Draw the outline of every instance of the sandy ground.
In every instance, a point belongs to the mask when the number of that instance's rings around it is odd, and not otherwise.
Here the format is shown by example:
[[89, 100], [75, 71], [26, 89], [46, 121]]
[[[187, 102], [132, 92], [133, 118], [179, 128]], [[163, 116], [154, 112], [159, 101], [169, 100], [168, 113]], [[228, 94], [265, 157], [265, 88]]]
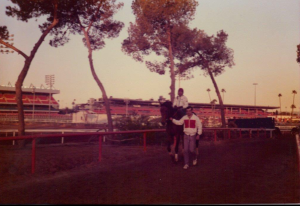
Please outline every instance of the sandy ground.
[[183, 159], [182, 154], [178, 163], [174, 163], [166, 151], [166, 146], [148, 146], [145, 153], [142, 146], [109, 145], [104, 143], [102, 161], [98, 163], [98, 144], [77, 143], [42, 145], [37, 145], [36, 173], [31, 176], [31, 145], [27, 145], [25, 149], [20, 150], [10, 145], [0, 145], [0, 204], [100, 204], [156, 204], [160, 203], [167, 204], [173, 203], [186, 204], [268, 203], [299, 203], [299, 178], [295, 140], [292, 136], [278, 139], [260, 138], [228, 140], [214, 142], [202, 140], [199, 146], [200, 152], [198, 165], [192, 166], [187, 170], [183, 170]]

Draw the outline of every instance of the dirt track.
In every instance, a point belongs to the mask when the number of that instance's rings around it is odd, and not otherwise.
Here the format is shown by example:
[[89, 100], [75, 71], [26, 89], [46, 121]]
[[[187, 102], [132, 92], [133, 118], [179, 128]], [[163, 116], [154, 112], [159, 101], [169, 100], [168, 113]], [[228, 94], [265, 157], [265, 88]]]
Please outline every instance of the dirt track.
[[2, 187], [0, 189], [0, 204], [7, 204], [19, 203], [24, 204], [56, 204], [60, 203], [67, 204], [147, 204], [168, 203], [193, 204], [250, 203], [299, 203], [299, 179], [295, 143], [294, 138], [271, 139], [260, 139], [255, 138], [249, 139], [212, 142], [200, 141], [200, 149], [199, 164], [186, 170], [182, 169], [183, 163], [182, 156], [179, 163], [174, 164], [167, 153], [165, 147], [157, 146], [149, 146], [144, 154], [142, 147], [132, 146], [111, 146], [105, 145], [103, 149], [103, 159], [102, 163], [97, 163], [97, 157], [98, 145], [41, 146], [37, 148], [37, 174], [29, 176], [30, 168], [30, 146], [24, 150], [1, 148], [0, 155], [0, 175]]

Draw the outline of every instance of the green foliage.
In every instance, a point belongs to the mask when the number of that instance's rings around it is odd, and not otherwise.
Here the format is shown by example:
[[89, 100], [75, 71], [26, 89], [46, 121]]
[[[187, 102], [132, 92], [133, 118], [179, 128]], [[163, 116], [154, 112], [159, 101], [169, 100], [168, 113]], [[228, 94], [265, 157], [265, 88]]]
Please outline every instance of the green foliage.
[[[114, 15], [123, 7], [124, 3], [116, 3], [116, 0], [65, 0], [63, 6], [63, 12], [60, 12], [60, 20], [57, 26], [52, 30], [50, 34], [55, 37], [50, 41], [50, 45], [54, 47], [62, 46], [70, 41], [70, 37], [68, 36], [77, 34], [85, 36], [84, 35], [83, 29], [88, 33], [90, 44], [92, 50], [98, 50], [104, 48], [105, 44], [105, 39], [112, 39], [118, 37], [120, 32], [124, 26], [124, 23], [114, 19]], [[87, 46], [87, 41], [85, 37], [82, 40], [85, 46]]]
[[6, 26], [0, 26], [0, 39], [7, 40], [9, 37], [9, 33]]
[[[148, 116], [134, 114], [127, 117], [122, 117], [115, 119], [115, 128], [116, 128], [120, 131], [144, 130], [160, 129], [164, 129], [166, 127], [161, 126], [160, 123], [160, 118], [154, 119], [152, 119]], [[133, 141], [124, 141], [124, 144], [137, 144], [135, 143], [143, 144], [143, 133], [136, 133], [134, 134], [127, 134], [119, 135], [118, 138], [119, 139], [123, 140], [128, 139], [136, 139]], [[162, 142], [164, 142], [165, 133], [161, 132], [157, 133], [147, 133], [147, 145], [150, 144], [158, 144]]]
[[[128, 31], [129, 37], [124, 40], [122, 44], [122, 51], [137, 61], [144, 62], [144, 57], [154, 53], [159, 56], [164, 56], [165, 60], [162, 62], [155, 62], [146, 61], [146, 65], [151, 72], [155, 72], [160, 74], [164, 74], [166, 68], [170, 65], [169, 46], [172, 47], [173, 52], [176, 52], [176, 44], [181, 44], [182, 39], [178, 38], [186, 31], [187, 24], [193, 19], [198, 2], [194, 0], [135, 0], [132, 4], [132, 8], [133, 12], [136, 17], [136, 21], [133, 24], [131, 21]], [[170, 38], [171, 45], [168, 44], [168, 38]]]
[[215, 76], [222, 74], [225, 70], [226, 67], [231, 67], [235, 65], [233, 59], [233, 50], [227, 47], [226, 43], [228, 39], [228, 34], [222, 30], [218, 32], [216, 36], [210, 36], [206, 34], [200, 30], [194, 29], [191, 33], [190, 37], [183, 46], [187, 47], [182, 53], [178, 53], [178, 57], [182, 61], [176, 65], [180, 70], [181, 74], [182, 73], [190, 74], [195, 68], [200, 68], [206, 76], [210, 72]]

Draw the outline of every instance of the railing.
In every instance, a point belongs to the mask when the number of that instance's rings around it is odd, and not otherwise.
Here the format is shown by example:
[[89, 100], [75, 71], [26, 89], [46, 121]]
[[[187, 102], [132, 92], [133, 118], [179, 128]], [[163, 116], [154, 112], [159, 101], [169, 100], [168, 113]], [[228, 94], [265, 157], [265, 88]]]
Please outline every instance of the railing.
[[[146, 139], [147, 133], [160, 132], [166, 132], [166, 130], [164, 129], [156, 129], [154, 130], [141, 130], [129, 131], [107, 132], [98, 132], [78, 133], [62, 134], [58, 134], [36, 135], [17, 136], [11, 137], [4, 137], [0, 138], [0, 141], [14, 140], [22, 140], [31, 139], [32, 141], [32, 151], [31, 160], [32, 164], [31, 173], [34, 174], [35, 172], [36, 147], [36, 139], [39, 138], [58, 138], [69, 137], [86, 136], [97, 135], [99, 138], [99, 152], [98, 161], [100, 162], [102, 158], [102, 148], [103, 136], [105, 135], [128, 134], [139, 133], [143, 133], [143, 144], [144, 152], [146, 152]], [[274, 129], [269, 129], [247, 128], [203, 128], [203, 132], [206, 131], [212, 131], [214, 134], [214, 141], [217, 141], [217, 131], [227, 131], [228, 133], [228, 139], [231, 139], [231, 131], [233, 130], [235, 131], [239, 131], [239, 137], [242, 138], [242, 131], [248, 131], [249, 133], [249, 137], [252, 138], [252, 131], [256, 131], [256, 132], [258, 136], [261, 131], [264, 131], [265, 135], [266, 138], [268, 130], [270, 132], [270, 136], [272, 139], [272, 133]]]

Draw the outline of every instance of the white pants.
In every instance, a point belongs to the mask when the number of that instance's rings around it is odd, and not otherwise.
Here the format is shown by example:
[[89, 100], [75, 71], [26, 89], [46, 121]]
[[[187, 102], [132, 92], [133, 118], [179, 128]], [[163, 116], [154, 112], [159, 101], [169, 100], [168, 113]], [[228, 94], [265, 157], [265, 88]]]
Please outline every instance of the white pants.
[[196, 146], [196, 135], [191, 136], [184, 134], [184, 163], [189, 165], [189, 152], [191, 152], [193, 157], [193, 159], [194, 161], [197, 157], [196, 150], [195, 152]]

